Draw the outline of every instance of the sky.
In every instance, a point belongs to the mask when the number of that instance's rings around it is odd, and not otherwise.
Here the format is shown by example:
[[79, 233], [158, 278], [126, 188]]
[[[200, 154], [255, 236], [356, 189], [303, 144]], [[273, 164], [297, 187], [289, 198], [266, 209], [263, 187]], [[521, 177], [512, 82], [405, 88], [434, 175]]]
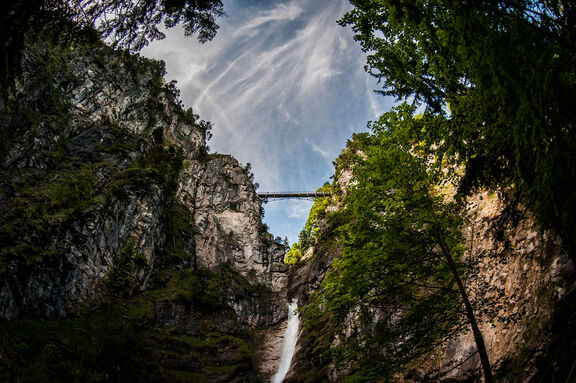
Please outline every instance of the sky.
[[[377, 81], [364, 71], [365, 58], [350, 29], [339, 26], [336, 21], [351, 7], [347, 0], [228, 0], [223, 2], [227, 16], [218, 20], [220, 28], [212, 41], [202, 45], [194, 38], [185, 37], [178, 27], [168, 30], [166, 39], [152, 43], [142, 51], [142, 55], [166, 61], [167, 81], [176, 80], [184, 105], [214, 125], [213, 136], [209, 143], [212, 152], [233, 154], [243, 165], [250, 163], [260, 192], [289, 191], [314, 191], [329, 180], [334, 171], [333, 162], [354, 132], [366, 131], [366, 124], [390, 108], [393, 101], [373, 92], [378, 88]], [[288, 237], [290, 243], [296, 242], [313, 202], [304, 200], [279, 200], [266, 203], [264, 220], [273, 236]]]

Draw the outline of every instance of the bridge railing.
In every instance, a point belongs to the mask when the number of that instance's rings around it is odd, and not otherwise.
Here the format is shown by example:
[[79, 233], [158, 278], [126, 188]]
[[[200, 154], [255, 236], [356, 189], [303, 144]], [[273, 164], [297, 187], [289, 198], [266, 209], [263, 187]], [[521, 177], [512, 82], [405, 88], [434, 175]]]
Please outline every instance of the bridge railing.
[[297, 199], [312, 198], [317, 198], [330, 197], [332, 193], [322, 192], [262, 192], [257, 194], [262, 200], [266, 201], [272, 199], [286, 199], [293, 198]]

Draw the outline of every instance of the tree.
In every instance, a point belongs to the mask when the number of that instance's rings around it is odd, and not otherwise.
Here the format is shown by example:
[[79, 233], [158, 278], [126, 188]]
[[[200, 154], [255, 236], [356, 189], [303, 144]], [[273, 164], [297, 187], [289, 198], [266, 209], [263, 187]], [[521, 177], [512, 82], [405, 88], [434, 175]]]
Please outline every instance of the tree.
[[[339, 352], [354, 363], [350, 371], [363, 377], [357, 380], [369, 380], [378, 375], [389, 374], [451, 337], [463, 317], [472, 330], [480, 359], [485, 381], [490, 382], [492, 378], [490, 362], [471, 302], [461, 276], [465, 271], [462, 261], [464, 243], [461, 231], [462, 217], [458, 202], [441, 193], [442, 181], [456, 172], [443, 165], [442, 157], [436, 157], [435, 146], [424, 140], [423, 127], [434, 122], [437, 117], [426, 115], [416, 118], [412, 117], [415, 108], [404, 105], [386, 114], [372, 126], [374, 133], [370, 144], [363, 148], [366, 157], [353, 165], [355, 185], [349, 188], [337, 221], [347, 223], [337, 228], [345, 243], [342, 257], [333, 263], [334, 269], [326, 278], [311, 310], [321, 316], [327, 311], [333, 323], [345, 323], [351, 314], [357, 316], [357, 321], [365, 326], [356, 339], [342, 342]], [[372, 326], [375, 316], [379, 320]]]
[[355, 7], [340, 20], [343, 25], [351, 25], [364, 51], [368, 52], [367, 70], [382, 81], [382, 93], [409, 100], [446, 119], [426, 128], [429, 139], [438, 143], [438, 152], [457, 153], [467, 169], [461, 184], [462, 193], [479, 184], [493, 185], [504, 182], [514, 187], [537, 211], [544, 225], [554, 227], [563, 237], [565, 243], [576, 255], [576, 167], [572, 166], [576, 159], [576, 111], [570, 100], [576, 99], [576, 4], [567, 0], [504, 0], [500, 1], [402, 0], [351, 0]]
[[56, 41], [73, 41], [84, 38], [92, 31], [96, 30], [102, 38], [107, 38], [113, 47], [138, 51], [151, 41], [166, 37], [158, 28], [161, 22], [167, 29], [182, 23], [186, 37], [195, 34], [202, 43], [212, 40], [217, 31], [216, 18], [224, 15], [222, 0], [81, 0], [75, 1], [53, 0], [39, 0], [37, 1], [18, 1], [5, 3], [0, 18], [0, 30], [3, 40], [0, 52], [0, 78], [3, 91], [10, 84], [18, 73], [22, 51], [26, 40], [34, 42], [41, 33], [52, 34]]
[[[331, 197], [315, 197], [313, 206], [312, 206], [307, 220], [305, 224], [304, 230], [306, 234], [308, 242], [307, 241], [308, 246], [313, 246], [318, 237], [319, 231], [318, 220], [321, 216], [325, 214], [326, 209], [331, 202]], [[331, 193], [332, 189], [329, 183], [325, 183], [324, 185], [316, 190], [317, 193]]]
[[310, 246], [311, 242], [310, 234], [305, 230], [304, 229], [300, 231], [298, 239], [298, 242], [300, 246], [300, 248], [305, 249], [306, 249]]
[[164, 34], [158, 29], [158, 25], [163, 21], [165, 27], [170, 28], [182, 23], [186, 37], [197, 33], [199, 41], [204, 43], [213, 39], [218, 28], [215, 19], [224, 14], [221, 0], [140, 0], [136, 2], [129, 0], [82, 0], [76, 13], [79, 19], [92, 24], [97, 24], [97, 29], [107, 38], [111, 38], [114, 46], [135, 50], [139, 50], [150, 41], [165, 38]]
[[[298, 245], [295, 249], [293, 245], [289, 252], [291, 257], [286, 258], [292, 261], [288, 263], [294, 263], [301, 258], [302, 254], [316, 243], [320, 229], [318, 225], [318, 221], [319, 217], [325, 214], [326, 209], [330, 203], [331, 199], [330, 197], [318, 197], [314, 199], [314, 203], [311, 209], [307, 220], [304, 229], [300, 231], [298, 239]], [[317, 189], [316, 193], [331, 193], [331, 187], [329, 183], [325, 183], [323, 186]]]
[[301, 258], [303, 254], [302, 253], [301, 246], [299, 242], [296, 242], [289, 248], [285, 255], [284, 259], [284, 263], [289, 264], [293, 264], [299, 261]]

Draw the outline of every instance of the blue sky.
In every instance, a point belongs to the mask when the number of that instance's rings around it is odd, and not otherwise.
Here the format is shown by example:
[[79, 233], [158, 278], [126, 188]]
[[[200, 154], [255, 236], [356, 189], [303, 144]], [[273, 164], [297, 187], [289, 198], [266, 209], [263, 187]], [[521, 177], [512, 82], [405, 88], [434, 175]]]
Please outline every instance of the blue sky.
[[[177, 80], [183, 103], [214, 124], [213, 137], [209, 144], [212, 152], [231, 153], [243, 164], [250, 163], [261, 191], [313, 191], [328, 181], [333, 173], [332, 161], [336, 158], [353, 132], [365, 131], [367, 121], [374, 119], [389, 108], [392, 101], [374, 93], [378, 86], [375, 79], [364, 72], [365, 57], [354, 40], [351, 30], [337, 25], [336, 21], [351, 7], [347, 0], [304, 0], [274, 1], [231, 0], [223, 2], [227, 16], [219, 20], [220, 29], [214, 40], [203, 45], [192, 38], [186, 38], [179, 28], [170, 29], [165, 40], [154, 42], [143, 50], [142, 55], [166, 61], [167, 80]], [[270, 201], [265, 207], [265, 220], [274, 236], [288, 237], [291, 243], [296, 241], [313, 202], [298, 200]]]

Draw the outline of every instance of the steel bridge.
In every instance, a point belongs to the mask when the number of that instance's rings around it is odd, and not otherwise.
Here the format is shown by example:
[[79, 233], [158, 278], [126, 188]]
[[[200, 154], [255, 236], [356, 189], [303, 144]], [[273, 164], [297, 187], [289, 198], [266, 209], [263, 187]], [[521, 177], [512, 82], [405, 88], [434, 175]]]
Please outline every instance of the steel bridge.
[[258, 194], [259, 198], [265, 202], [275, 199], [308, 199], [330, 197], [332, 193], [322, 192], [263, 192]]

